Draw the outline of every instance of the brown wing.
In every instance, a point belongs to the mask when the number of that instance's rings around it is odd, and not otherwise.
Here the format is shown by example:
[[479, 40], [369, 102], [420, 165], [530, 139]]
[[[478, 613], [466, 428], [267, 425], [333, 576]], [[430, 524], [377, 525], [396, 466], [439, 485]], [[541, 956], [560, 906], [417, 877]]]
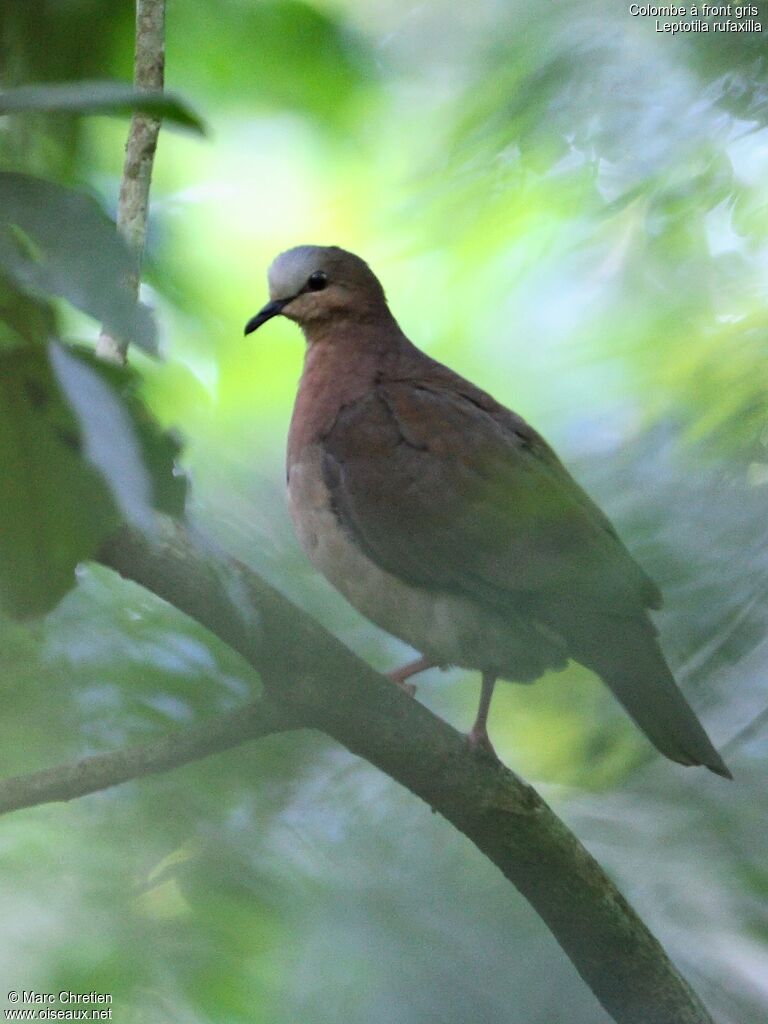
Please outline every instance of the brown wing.
[[585, 602], [596, 610], [632, 615], [658, 603], [658, 591], [629, 555], [607, 519], [574, 481], [545, 442], [521, 420], [500, 407], [482, 408], [476, 395], [415, 382], [382, 383], [356, 403], [343, 408], [324, 440], [324, 470], [337, 515], [370, 557], [394, 575], [422, 587], [459, 593], [487, 603], [498, 612], [531, 603]]

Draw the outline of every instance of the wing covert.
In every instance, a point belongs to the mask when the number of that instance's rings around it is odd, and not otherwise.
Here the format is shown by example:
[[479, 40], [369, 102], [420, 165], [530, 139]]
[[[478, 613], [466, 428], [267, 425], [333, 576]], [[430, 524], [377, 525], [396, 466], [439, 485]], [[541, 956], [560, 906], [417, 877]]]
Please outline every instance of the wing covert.
[[588, 603], [614, 613], [635, 614], [657, 603], [658, 592], [622, 545], [609, 521], [568, 473], [545, 442], [519, 418], [500, 408], [484, 409], [474, 394], [406, 381], [381, 384], [353, 404], [343, 407], [323, 441], [325, 477], [337, 515], [368, 555], [381, 567], [416, 586], [459, 593], [485, 602], [497, 611], [527, 603], [539, 605], [551, 594], [556, 603], [565, 599]]

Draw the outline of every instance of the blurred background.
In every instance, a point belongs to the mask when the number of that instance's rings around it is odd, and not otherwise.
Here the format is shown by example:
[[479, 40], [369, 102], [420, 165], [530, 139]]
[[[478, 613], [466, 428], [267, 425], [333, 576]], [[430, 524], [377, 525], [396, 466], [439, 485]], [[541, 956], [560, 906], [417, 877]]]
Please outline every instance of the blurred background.
[[[625, 3], [406, 0], [168, 0], [166, 84], [190, 100], [209, 125], [206, 139], [164, 128], [155, 166], [144, 297], [157, 309], [163, 360], [131, 353], [154, 415], [182, 436], [194, 524], [218, 546], [252, 565], [373, 664], [386, 671], [412, 653], [362, 619], [311, 569], [292, 536], [283, 498], [283, 448], [303, 352], [299, 330], [280, 320], [244, 340], [243, 324], [266, 300], [265, 270], [274, 254], [297, 243], [342, 244], [372, 263], [408, 336], [532, 421], [615, 522], [628, 547], [665, 591], [658, 625], [677, 678], [734, 772], [735, 783], [661, 761], [597, 680], [575, 666], [530, 688], [499, 687], [490, 732], [504, 761], [534, 783], [610, 872], [722, 1024], [758, 1024], [768, 1017], [768, 824], [764, 779], [768, 744], [768, 420], [768, 54], [766, 32], [659, 35], [653, 18], [631, 17]], [[319, 735], [291, 734], [66, 805], [27, 810], [4, 819], [0, 836], [0, 978], [7, 988], [112, 992], [115, 1020], [130, 1022], [366, 1024], [604, 1024], [609, 1020], [532, 910], [466, 840], [390, 780]], [[245, 702], [260, 682], [241, 661], [159, 600], [89, 564], [59, 607], [34, 623], [0, 622], [0, 759], [6, 776], [157, 736]], [[132, 77], [133, 9], [129, 0], [7, 0], [3, 8], [4, 84]], [[85, 190], [114, 214], [128, 121], [39, 115], [4, 126], [3, 163]], [[462, 729], [470, 723], [480, 681], [471, 673], [433, 671], [419, 680], [418, 699]], [[59, 319], [68, 340], [95, 339], [99, 326], [61, 303]]]

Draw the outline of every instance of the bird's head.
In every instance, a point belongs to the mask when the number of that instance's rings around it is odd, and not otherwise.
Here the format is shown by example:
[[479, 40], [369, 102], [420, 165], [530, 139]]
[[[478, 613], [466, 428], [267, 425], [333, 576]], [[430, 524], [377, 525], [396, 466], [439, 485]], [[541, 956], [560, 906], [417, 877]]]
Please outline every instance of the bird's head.
[[246, 325], [244, 334], [249, 334], [276, 315], [283, 315], [305, 328], [337, 319], [362, 320], [379, 314], [386, 309], [386, 300], [381, 284], [365, 262], [357, 256], [338, 247], [302, 245], [288, 250], [277, 256], [268, 270], [268, 279], [270, 300]]

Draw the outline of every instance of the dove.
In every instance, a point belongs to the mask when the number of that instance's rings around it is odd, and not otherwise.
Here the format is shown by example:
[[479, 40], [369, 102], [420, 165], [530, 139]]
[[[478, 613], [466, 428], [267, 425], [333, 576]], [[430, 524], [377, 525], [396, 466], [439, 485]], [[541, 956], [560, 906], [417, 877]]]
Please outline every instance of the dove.
[[298, 324], [306, 339], [305, 360], [287, 440], [288, 505], [298, 538], [312, 563], [361, 614], [420, 653], [418, 658], [390, 676], [412, 693], [408, 678], [432, 666], [457, 666], [481, 673], [481, 697], [467, 743], [480, 755], [496, 756], [486, 726], [496, 680], [528, 683], [575, 660], [601, 678], [647, 738], [665, 756], [684, 765], [702, 765], [729, 779], [730, 772], [678, 687], [662, 653], [649, 612], [662, 604], [659, 590], [631, 556], [612, 525], [540, 435], [520, 416], [416, 347], [404, 334], [389, 308], [382, 285], [364, 260], [340, 247], [301, 245], [278, 255], [268, 270], [269, 301], [244, 327], [247, 335], [280, 314]]

